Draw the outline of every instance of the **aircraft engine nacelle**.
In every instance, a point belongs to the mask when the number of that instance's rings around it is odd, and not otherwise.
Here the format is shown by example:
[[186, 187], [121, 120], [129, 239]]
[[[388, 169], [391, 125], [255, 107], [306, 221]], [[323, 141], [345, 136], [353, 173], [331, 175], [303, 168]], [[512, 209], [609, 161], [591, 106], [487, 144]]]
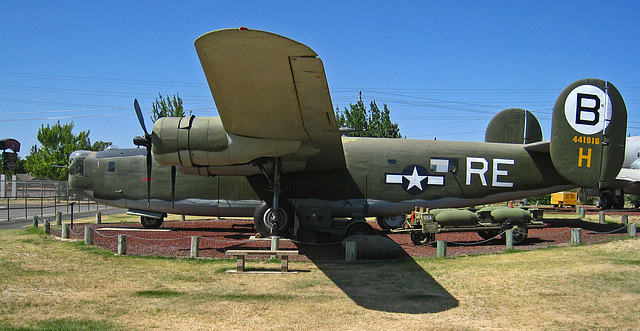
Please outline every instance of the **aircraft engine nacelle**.
[[279, 157], [299, 152], [301, 141], [287, 140], [265, 139], [240, 136], [227, 133], [219, 117], [201, 117], [189, 116], [187, 117], [166, 117], [158, 119], [153, 126], [152, 137], [152, 151], [157, 162], [163, 165], [170, 166], [195, 167], [210, 167], [247, 164], [259, 158]]

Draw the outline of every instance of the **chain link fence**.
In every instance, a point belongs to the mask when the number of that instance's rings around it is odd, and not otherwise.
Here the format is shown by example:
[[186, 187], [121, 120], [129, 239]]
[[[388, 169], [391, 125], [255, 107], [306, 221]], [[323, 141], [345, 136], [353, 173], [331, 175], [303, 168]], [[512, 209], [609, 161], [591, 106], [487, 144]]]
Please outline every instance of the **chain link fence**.
[[10, 179], [5, 179], [3, 175], [0, 179], [0, 222], [5, 221], [15, 221], [34, 218], [32, 216], [45, 217], [53, 216], [59, 212], [67, 214], [73, 212], [95, 210], [106, 207], [80, 196], [68, 188], [68, 181], [40, 180], [17, 180], [15, 177]]

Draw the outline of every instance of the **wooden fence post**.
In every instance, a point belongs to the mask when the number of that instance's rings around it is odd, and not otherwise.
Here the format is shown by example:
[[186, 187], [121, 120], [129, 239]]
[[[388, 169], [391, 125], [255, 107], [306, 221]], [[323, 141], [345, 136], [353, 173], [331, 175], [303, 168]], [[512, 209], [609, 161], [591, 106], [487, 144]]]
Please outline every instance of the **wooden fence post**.
[[46, 234], [50, 234], [50, 220], [46, 219], [45, 218], [43, 225], [44, 233]]
[[628, 225], [628, 214], [623, 214], [621, 217], [621, 224], [624, 225]]
[[605, 218], [606, 218], [605, 211], [601, 210], [599, 213], [599, 222], [600, 224], [604, 224], [606, 223]]
[[580, 218], [585, 218], [585, 210], [586, 209], [582, 208], [580, 210]]
[[440, 240], [438, 240], [437, 243], [437, 257], [446, 257], [446, 247], [447, 249], [446, 241]]
[[505, 231], [506, 250], [512, 250], [513, 248], [513, 229], [509, 229]]
[[62, 214], [61, 212], [57, 212], [56, 215], [55, 220], [56, 218], [56, 225], [60, 226], [61, 224], [62, 226]]
[[85, 245], [93, 245], [94, 234], [93, 229], [90, 225], [86, 225], [85, 227], [84, 236], [84, 241]]
[[62, 233], [61, 235], [63, 239], [68, 239], [69, 237], [69, 228], [68, 224], [62, 224]]
[[637, 223], [634, 222], [634, 223], [629, 224], [627, 227], [628, 236], [635, 238], [636, 237], [637, 227]]
[[357, 260], [357, 245], [355, 241], [347, 241], [345, 247], [345, 258], [346, 262], [356, 262]]
[[197, 258], [199, 255], [199, 247], [200, 237], [198, 236], [192, 236], [191, 239], [191, 246], [190, 257], [193, 258]]
[[119, 234], [118, 237], [118, 255], [126, 255], [126, 235], [122, 234]]
[[97, 214], [96, 212], [95, 219], [95, 224], [101, 224], [101, 214], [99, 211]]
[[581, 244], [581, 228], [572, 228], [571, 231], [571, 243], [574, 244]]
[[38, 217], [39, 216], [35, 215], [33, 217], [33, 225], [31, 225], [35, 228], [38, 228]]

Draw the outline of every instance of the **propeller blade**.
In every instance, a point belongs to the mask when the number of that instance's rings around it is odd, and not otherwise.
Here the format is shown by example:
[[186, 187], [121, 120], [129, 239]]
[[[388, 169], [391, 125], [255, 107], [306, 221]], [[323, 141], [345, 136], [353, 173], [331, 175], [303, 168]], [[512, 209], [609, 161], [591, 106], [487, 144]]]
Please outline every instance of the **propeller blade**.
[[145, 136], [148, 136], [148, 132], [146, 128], [144, 120], [141, 109], [138, 103], [137, 99], [134, 99], [134, 108], [140, 124], [145, 134]]
[[134, 99], [134, 108], [139, 122], [144, 132], [144, 137], [134, 137], [134, 144], [138, 146], [145, 146], [147, 151], [146, 156], [147, 190], [147, 198], [148, 206], [150, 206], [150, 194], [151, 184], [152, 176], [151, 178], [152, 166], [152, 154], [151, 147], [152, 149], [151, 137], [146, 128], [145, 123], [140, 106], [137, 100], [138, 99]]

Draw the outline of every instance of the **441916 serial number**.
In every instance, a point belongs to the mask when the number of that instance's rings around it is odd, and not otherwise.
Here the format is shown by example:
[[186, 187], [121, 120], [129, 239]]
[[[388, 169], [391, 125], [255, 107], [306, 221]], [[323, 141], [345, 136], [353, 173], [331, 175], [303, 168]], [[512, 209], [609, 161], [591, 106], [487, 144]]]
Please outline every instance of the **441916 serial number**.
[[575, 143], [590, 144], [594, 144], [596, 145], [600, 144], [600, 138], [596, 137], [580, 136], [575, 136], [574, 135], [573, 140]]

